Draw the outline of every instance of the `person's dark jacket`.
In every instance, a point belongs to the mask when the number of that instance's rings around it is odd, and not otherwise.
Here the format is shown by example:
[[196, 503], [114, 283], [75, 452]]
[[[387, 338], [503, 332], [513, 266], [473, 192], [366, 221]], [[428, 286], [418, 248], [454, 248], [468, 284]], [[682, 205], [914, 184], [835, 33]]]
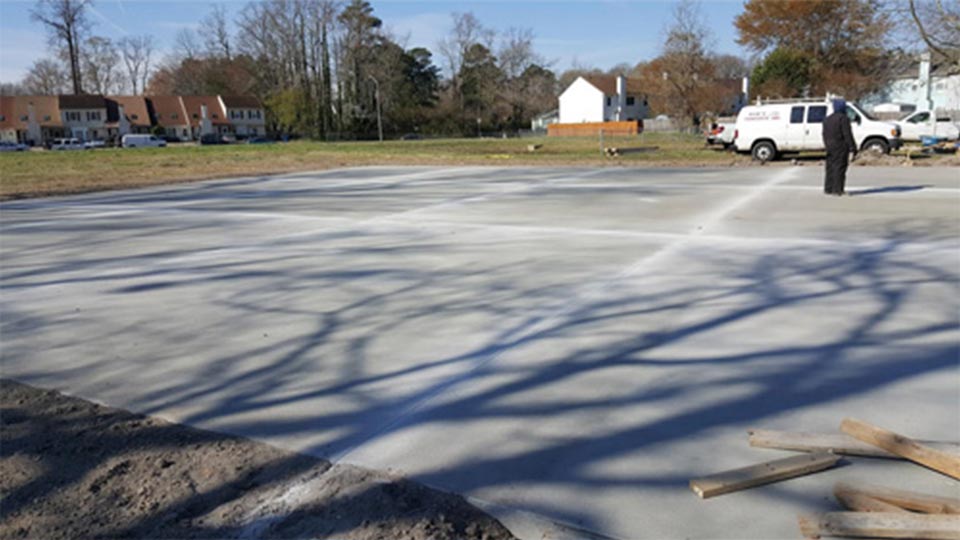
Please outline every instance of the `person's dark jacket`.
[[823, 140], [826, 148], [829, 153], [852, 153], [856, 154], [857, 150], [856, 144], [853, 137], [850, 119], [845, 112], [838, 111], [827, 116], [822, 125], [823, 131]]

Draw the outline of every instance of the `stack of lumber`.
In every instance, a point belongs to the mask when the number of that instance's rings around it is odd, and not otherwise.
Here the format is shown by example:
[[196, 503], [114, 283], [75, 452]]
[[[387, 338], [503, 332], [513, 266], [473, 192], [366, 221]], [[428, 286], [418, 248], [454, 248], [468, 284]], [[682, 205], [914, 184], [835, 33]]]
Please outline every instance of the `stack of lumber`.
[[[690, 487], [700, 498], [708, 498], [825, 470], [837, 465], [843, 455], [905, 460], [960, 481], [960, 443], [916, 440], [849, 417], [840, 424], [840, 433], [827, 434], [762, 430], [749, 431], [751, 446], [796, 451], [804, 454], [767, 462], [691, 480]], [[856, 538], [903, 538], [937, 540], [960, 540], [960, 498], [940, 497], [907, 490], [864, 484], [841, 483], [834, 485], [834, 497], [848, 511], [799, 516], [800, 532], [807, 538], [833, 537]]]

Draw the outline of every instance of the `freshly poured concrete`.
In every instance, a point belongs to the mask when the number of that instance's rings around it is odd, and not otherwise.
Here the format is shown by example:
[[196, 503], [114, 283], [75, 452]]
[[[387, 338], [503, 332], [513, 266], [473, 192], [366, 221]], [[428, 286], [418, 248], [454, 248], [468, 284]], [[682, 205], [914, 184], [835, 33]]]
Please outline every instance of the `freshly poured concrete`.
[[470, 496], [526, 538], [797, 538], [796, 513], [830, 508], [833, 482], [856, 479], [959, 495], [956, 483], [914, 465], [862, 459], [832, 471], [702, 502], [686, 487], [689, 478], [785, 455], [747, 446], [748, 427], [832, 432], [849, 415], [921, 438], [960, 440], [960, 172], [953, 168], [851, 168], [848, 199], [820, 194], [821, 169], [810, 166], [717, 170], [367, 168], [12, 203], [2, 205], [0, 296], [3, 376], [199, 426], [258, 438], [281, 446], [372, 467], [396, 469], [435, 486]]

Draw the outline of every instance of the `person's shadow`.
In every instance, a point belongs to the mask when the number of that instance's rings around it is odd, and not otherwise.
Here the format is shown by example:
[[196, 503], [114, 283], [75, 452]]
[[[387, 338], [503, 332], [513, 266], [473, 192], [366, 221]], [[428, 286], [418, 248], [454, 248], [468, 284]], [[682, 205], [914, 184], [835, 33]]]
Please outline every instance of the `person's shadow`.
[[872, 188], [857, 190], [848, 190], [847, 194], [851, 196], [856, 196], [877, 194], [884, 193], [892, 193], [918, 191], [931, 186], [932, 185], [914, 185], [910, 186], [893, 186]]

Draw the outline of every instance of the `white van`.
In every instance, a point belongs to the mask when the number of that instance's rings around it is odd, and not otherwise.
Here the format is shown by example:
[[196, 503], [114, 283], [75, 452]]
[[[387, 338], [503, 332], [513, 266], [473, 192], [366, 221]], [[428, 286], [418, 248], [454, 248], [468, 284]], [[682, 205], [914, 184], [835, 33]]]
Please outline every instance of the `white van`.
[[[791, 152], [825, 150], [822, 138], [822, 121], [833, 112], [832, 95], [827, 98], [759, 101], [742, 109], [737, 118], [734, 145], [738, 152], [750, 152], [755, 160], [764, 161], [775, 159], [779, 154]], [[877, 120], [863, 112], [857, 105], [847, 102], [847, 113], [851, 120], [853, 137], [860, 150], [886, 153], [901, 146], [900, 129], [896, 124]]]
[[121, 141], [122, 148], [153, 147], [166, 147], [166, 141], [153, 135], [145, 134], [127, 134], [122, 136]]
[[83, 142], [76, 138], [58, 138], [53, 140], [50, 146], [50, 150], [83, 150], [86, 148]]

